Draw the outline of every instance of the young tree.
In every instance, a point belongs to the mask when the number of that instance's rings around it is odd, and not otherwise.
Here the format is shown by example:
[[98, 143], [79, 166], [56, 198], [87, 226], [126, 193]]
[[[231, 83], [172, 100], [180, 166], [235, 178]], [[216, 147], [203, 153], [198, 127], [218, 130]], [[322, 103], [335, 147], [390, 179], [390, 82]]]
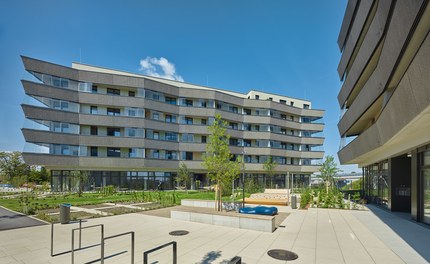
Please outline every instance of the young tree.
[[22, 156], [20, 152], [0, 152], [0, 168], [1, 174], [5, 177], [7, 181], [11, 181], [13, 178], [26, 175], [27, 174], [29, 170], [29, 166], [24, 163]]
[[329, 186], [332, 187], [334, 186], [334, 176], [341, 171], [337, 166], [337, 164], [334, 160], [334, 156], [329, 155], [328, 157], [327, 155], [325, 161], [321, 164], [319, 170], [321, 174], [321, 178], [323, 179], [326, 186], [326, 192], [328, 193]]
[[206, 149], [206, 154], [204, 157], [203, 166], [207, 169], [209, 178], [216, 183], [217, 187], [216, 198], [216, 209], [220, 212], [222, 209], [222, 191], [224, 187], [229, 185], [240, 173], [241, 163], [239, 158], [237, 161], [232, 161], [232, 155], [228, 146], [230, 137], [226, 132], [227, 122], [222, 119], [221, 115], [217, 114], [216, 113], [214, 123], [207, 128], [211, 133]]
[[84, 171], [81, 170], [77, 171], [72, 171], [70, 175], [71, 175], [73, 184], [75, 186], [78, 197], [81, 197], [85, 186], [85, 184], [89, 182], [89, 175], [87, 171]]
[[270, 188], [273, 188], [273, 186], [272, 184], [274, 172], [277, 165], [276, 161], [274, 161], [272, 156], [269, 156], [265, 162], [264, 161], [263, 167], [267, 174], [267, 176], [270, 180]]
[[181, 163], [177, 171], [177, 175], [175, 179], [179, 184], [183, 183], [188, 194], [188, 191], [187, 186], [190, 184], [191, 180], [191, 174], [188, 169], [185, 163], [181, 162]]

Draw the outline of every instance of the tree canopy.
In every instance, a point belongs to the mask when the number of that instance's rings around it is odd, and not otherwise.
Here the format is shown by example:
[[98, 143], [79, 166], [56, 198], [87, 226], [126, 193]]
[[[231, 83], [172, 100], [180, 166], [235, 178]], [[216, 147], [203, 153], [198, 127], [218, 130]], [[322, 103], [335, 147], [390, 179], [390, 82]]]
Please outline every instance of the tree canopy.
[[10, 181], [14, 178], [20, 176], [27, 175], [30, 169], [28, 165], [25, 164], [21, 154], [20, 152], [0, 152], [0, 169], [2, 176], [8, 181]]
[[275, 169], [277, 166], [277, 164], [275, 160], [274, 161], [272, 156], [268, 156], [268, 157], [264, 163], [263, 165], [263, 169], [266, 171], [267, 175], [267, 176], [270, 180], [270, 188], [273, 188], [272, 184], [273, 182], [273, 177], [275, 170]]
[[203, 166], [208, 170], [208, 176], [212, 181], [216, 182], [218, 190], [216, 199], [217, 203], [216, 207], [220, 212], [222, 209], [222, 191], [224, 187], [229, 185], [230, 182], [238, 177], [240, 173], [241, 164], [242, 164], [240, 159], [233, 161], [233, 157], [228, 146], [230, 137], [226, 132], [227, 122], [222, 119], [221, 115], [217, 114], [216, 113], [214, 123], [208, 127], [210, 133], [209, 140], [206, 146], [206, 154], [204, 157]]
[[319, 170], [321, 174], [321, 177], [324, 181], [326, 185], [327, 193], [328, 191], [329, 186], [334, 186], [334, 176], [336, 176], [336, 174], [342, 171], [338, 168], [333, 156], [330, 155], [325, 158], [324, 162], [320, 164], [320, 166]]

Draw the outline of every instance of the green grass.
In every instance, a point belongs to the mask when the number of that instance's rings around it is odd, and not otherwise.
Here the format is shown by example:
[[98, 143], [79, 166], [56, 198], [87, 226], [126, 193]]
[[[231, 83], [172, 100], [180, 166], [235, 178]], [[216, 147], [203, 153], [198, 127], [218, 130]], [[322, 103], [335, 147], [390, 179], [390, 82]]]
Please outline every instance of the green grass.
[[[142, 202], [142, 191], [137, 191], [135, 192], [123, 192], [106, 195], [99, 193], [84, 193], [81, 198], [76, 194], [54, 194], [41, 198], [36, 198], [29, 195], [28, 204], [39, 209], [58, 208], [60, 204], [69, 203], [73, 206], [88, 205], [98, 204], [110, 202], [112, 203], [129, 202]], [[176, 204], [180, 204], [180, 200], [185, 199], [197, 199], [214, 200], [215, 192], [181, 191], [175, 191], [176, 200]], [[6, 198], [0, 197], [0, 205], [15, 211], [23, 212], [22, 204], [19, 197], [15, 198]], [[154, 192], [144, 191], [145, 195], [151, 194], [153, 196], [158, 196], [158, 192]], [[172, 191], [159, 192], [161, 196], [174, 193]], [[223, 199], [228, 199], [231, 197], [227, 196]]]

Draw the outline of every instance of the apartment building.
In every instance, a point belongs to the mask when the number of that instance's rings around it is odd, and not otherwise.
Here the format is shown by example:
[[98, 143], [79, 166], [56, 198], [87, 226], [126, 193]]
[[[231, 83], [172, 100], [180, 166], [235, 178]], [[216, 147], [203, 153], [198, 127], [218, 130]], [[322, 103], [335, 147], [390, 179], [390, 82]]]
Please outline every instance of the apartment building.
[[193, 186], [209, 184], [205, 169], [202, 165], [203, 157], [209, 137], [208, 126], [212, 124], [215, 114], [219, 113], [228, 123], [227, 131], [230, 135], [230, 150], [236, 156], [244, 156], [246, 177], [252, 177], [263, 185], [265, 175], [263, 164], [270, 155], [277, 162], [276, 173], [272, 183], [280, 188], [286, 187], [293, 180], [296, 187], [308, 184], [310, 175], [318, 170], [317, 165], [324, 155], [322, 148], [324, 140], [322, 133], [324, 126], [322, 119], [324, 111], [311, 109], [312, 102], [253, 90], [246, 94], [207, 87], [76, 63], [70, 68], [22, 56], [25, 69], [35, 77], [34, 81], [22, 80], [23, 87], [32, 102], [21, 106], [30, 125], [22, 129], [27, 148], [22, 155], [28, 164], [42, 165], [51, 171], [52, 191], [68, 190], [71, 185], [70, 170], [89, 170], [91, 182], [88, 187], [98, 187], [113, 185], [123, 188], [156, 189], [161, 183], [164, 189], [174, 188], [174, 178], [180, 162], [184, 162], [193, 175]]
[[357, 164], [362, 167], [365, 176], [364, 187], [368, 200], [394, 211], [410, 212], [413, 219], [430, 224], [430, 135], [429, 131], [430, 117], [430, 12], [427, 0], [402, 1], [386, 0], [349, 0], [339, 35], [338, 42], [342, 54], [338, 69], [339, 75], [343, 83], [337, 99], [342, 110], [342, 116], [338, 124], [339, 133], [342, 138], [341, 148], [338, 154], [341, 164]]

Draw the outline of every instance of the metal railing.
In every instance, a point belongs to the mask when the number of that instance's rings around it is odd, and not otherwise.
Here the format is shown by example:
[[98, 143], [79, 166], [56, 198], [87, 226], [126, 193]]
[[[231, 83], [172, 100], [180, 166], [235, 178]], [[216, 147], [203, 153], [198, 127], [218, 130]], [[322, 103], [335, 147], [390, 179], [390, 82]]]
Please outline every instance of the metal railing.
[[159, 250], [168, 246], [173, 245], [173, 264], [177, 264], [177, 243], [176, 241], [172, 241], [172, 242], [167, 243], [159, 246], [157, 247], [144, 252], [143, 255], [144, 258], [143, 261], [144, 264], [148, 264], [148, 257], [149, 253], [151, 253]]
[[[54, 223], [51, 223], [51, 243], [50, 247], [51, 253], [51, 257], [52, 257], [64, 254], [70, 253], [72, 251], [67, 251], [56, 253], [54, 255]], [[79, 249], [81, 249], [81, 240], [82, 242], [81, 235], [82, 223], [82, 219], [80, 219], [79, 222], [79, 227], [78, 229], [80, 230], [79, 235]]]
[[130, 232], [120, 233], [122, 234], [113, 235], [108, 237], [102, 238], [101, 249], [101, 259], [100, 259], [102, 264], [104, 263], [105, 256], [104, 255], [105, 245], [105, 241], [109, 239], [112, 239], [117, 237], [126, 235], [130, 234], [131, 236], [131, 263], [133, 264], [134, 262], [134, 258], [135, 240], [135, 232], [131, 231]]
[[102, 224], [96, 224], [98, 225], [94, 225], [82, 227], [81, 224], [79, 228], [72, 229], [71, 240], [71, 263], [74, 264], [74, 254], [75, 250], [74, 245], [74, 236], [75, 232], [73, 231], [79, 230], [79, 246], [78, 250], [83, 249], [81, 243], [81, 237], [82, 229], [87, 229], [91, 228], [100, 227], [101, 233], [101, 237], [100, 241], [102, 246], [102, 248], [101, 254], [103, 254], [104, 233], [104, 225]]

